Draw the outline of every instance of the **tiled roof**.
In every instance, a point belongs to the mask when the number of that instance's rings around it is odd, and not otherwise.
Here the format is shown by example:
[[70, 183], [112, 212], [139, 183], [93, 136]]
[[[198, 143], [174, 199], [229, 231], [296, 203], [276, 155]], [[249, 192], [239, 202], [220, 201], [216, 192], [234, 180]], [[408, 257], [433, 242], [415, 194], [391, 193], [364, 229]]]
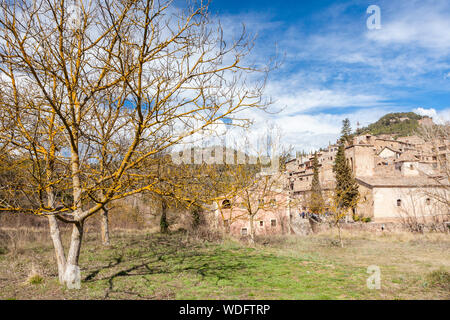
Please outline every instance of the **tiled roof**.
[[414, 176], [410, 177], [398, 176], [391, 176], [389, 177], [357, 177], [356, 180], [373, 187], [397, 187], [395, 186], [404, 187], [417, 187], [436, 186], [440, 186], [444, 185], [448, 186], [449, 184], [447, 180], [439, 180], [425, 176]]
[[420, 157], [416, 156], [416, 153], [415, 153], [411, 151], [407, 151], [403, 153], [402, 153], [398, 159], [396, 159], [397, 162], [401, 162], [416, 161], [420, 160]]

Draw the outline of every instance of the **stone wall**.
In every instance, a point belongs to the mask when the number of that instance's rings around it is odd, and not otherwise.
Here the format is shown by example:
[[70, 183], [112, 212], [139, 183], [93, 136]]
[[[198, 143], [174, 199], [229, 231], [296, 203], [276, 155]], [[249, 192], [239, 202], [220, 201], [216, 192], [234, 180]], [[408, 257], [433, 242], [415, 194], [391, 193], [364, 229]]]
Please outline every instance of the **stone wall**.
[[291, 232], [292, 234], [301, 235], [308, 235], [312, 233], [313, 232], [309, 219], [305, 218], [303, 218], [298, 214], [292, 214], [291, 219]]

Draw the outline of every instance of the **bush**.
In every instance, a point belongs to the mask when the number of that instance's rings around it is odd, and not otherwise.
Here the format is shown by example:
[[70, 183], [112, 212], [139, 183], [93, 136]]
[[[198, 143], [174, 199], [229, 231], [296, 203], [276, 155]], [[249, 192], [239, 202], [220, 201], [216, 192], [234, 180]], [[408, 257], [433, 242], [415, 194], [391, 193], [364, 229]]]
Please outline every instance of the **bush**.
[[42, 276], [38, 274], [33, 272], [32, 275], [31, 273], [27, 279], [27, 283], [29, 284], [38, 285], [36, 284], [41, 284], [43, 281], [44, 280]]
[[369, 217], [364, 217], [366, 218], [362, 218], [361, 221], [366, 223], [371, 222], [371, 218]]
[[262, 245], [267, 246], [265, 245], [274, 246], [281, 246], [285, 245], [287, 241], [287, 237], [285, 236], [271, 235], [258, 235], [256, 236], [255, 237], [255, 242]]
[[429, 284], [435, 287], [439, 287], [445, 290], [450, 291], [450, 272], [447, 271], [443, 269], [439, 269], [432, 272], [427, 275], [427, 280]]
[[3, 255], [8, 253], [8, 249], [5, 247], [1, 247], [0, 245], [0, 255]]

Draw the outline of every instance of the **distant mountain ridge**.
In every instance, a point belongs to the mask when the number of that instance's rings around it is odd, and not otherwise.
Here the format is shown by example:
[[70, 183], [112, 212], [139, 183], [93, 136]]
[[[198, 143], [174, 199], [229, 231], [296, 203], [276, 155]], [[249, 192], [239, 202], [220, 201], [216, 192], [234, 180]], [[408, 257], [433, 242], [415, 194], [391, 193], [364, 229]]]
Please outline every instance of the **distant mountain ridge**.
[[419, 115], [413, 112], [401, 112], [399, 113], [389, 113], [380, 118], [379, 120], [371, 124], [366, 127], [360, 128], [355, 131], [356, 135], [365, 134], [379, 135], [384, 134], [388, 134], [393, 135], [396, 137], [400, 137], [412, 135], [414, 134], [420, 125], [420, 120], [426, 118], [432, 120], [428, 117]]

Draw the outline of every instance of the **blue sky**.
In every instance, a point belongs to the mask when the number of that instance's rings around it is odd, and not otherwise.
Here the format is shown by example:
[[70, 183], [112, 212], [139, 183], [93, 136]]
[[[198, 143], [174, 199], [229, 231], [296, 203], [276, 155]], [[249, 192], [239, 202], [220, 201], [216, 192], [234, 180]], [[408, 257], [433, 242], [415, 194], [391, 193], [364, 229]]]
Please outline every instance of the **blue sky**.
[[[328, 1], [322, 0], [316, 1], [212, 0], [209, 11], [217, 15], [229, 32], [238, 31], [241, 23], [245, 23], [248, 30], [258, 36], [253, 54], [256, 59], [264, 62], [277, 51], [285, 55], [283, 66], [271, 74], [265, 92], [276, 101], [274, 107], [283, 110], [275, 115], [254, 113], [256, 126], [269, 121], [275, 123], [283, 129], [283, 140], [297, 149], [311, 150], [333, 142], [338, 136], [342, 119], [349, 116], [353, 126], [369, 124], [388, 112], [412, 111], [433, 116], [437, 121], [450, 120], [450, 1]], [[369, 30], [365, 23], [370, 14], [365, 13], [369, 5], [379, 5], [381, 12], [381, 30]]]

